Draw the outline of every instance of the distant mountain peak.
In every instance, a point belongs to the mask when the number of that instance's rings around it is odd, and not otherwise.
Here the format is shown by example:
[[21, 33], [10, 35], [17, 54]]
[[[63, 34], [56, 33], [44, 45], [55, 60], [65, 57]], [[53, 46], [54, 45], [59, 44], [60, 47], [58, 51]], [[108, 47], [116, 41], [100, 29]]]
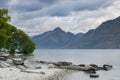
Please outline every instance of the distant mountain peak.
[[32, 39], [35, 43], [36, 44], [36, 48], [40, 48], [43, 49], [41, 48], [48, 49], [62, 48], [69, 43], [73, 42], [72, 41], [77, 39], [78, 37], [74, 34], [70, 32], [66, 32], [59, 27], [55, 28], [54, 30], [45, 32], [46, 33], [41, 34], [38, 36], [33, 37]]
[[64, 31], [59, 27], [57, 27], [53, 30], [56, 31], [56, 30], [59, 31]]
[[54, 32], [61, 32], [65, 33], [60, 27], [56, 27], [53, 31]]

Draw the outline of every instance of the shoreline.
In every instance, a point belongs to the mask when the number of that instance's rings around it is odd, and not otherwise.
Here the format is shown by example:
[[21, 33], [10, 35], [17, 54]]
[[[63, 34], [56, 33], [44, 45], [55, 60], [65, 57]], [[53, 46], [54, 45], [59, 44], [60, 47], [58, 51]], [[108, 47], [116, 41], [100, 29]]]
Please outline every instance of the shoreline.
[[[38, 63], [34, 61], [30, 61], [26, 60], [24, 62], [24, 66], [23, 64], [17, 65], [10, 59], [7, 59], [7, 61], [1, 61], [0, 59], [0, 80], [62, 80], [62, 79], [67, 72], [67, 70], [65, 69], [49, 68], [50, 66], [54, 66], [52, 65], [50, 65]], [[47, 65], [46, 66], [48, 67], [42, 67], [43, 66]]]
[[32, 61], [26, 60], [25, 59], [24, 64], [19, 65], [15, 65], [11, 59], [6, 60], [8, 61], [0, 61], [0, 66], [3, 66], [0, 69], [0, 80], [63, 80], [65, 76], [65, 75], [69, 74], [70, 71], [75, 71], [84, 72], [88, 74], [93, 77], [97, 77], [98, 79], [99, 75], [95, 73], [97, 72], [95, 71], [110, 71], [108, 70], [112, 69], [112, 66], [110, 65], [103, 65], [103, 67], [99, 67], [99, 66], [94, 64], [88, 65], [80, 64], [82, 65], [74, 65], [70, 62], [53, 62], [37, 61]]
[[0, 68], [0, 80], [62, 80], [62, 79], [66, 73], [67, 71], [63, 69], [29, 69], [25, 70], [25, 72], [20, 70], [20, 69], [13, 67], [11, 68]]
[[90, 77], [94, 77], [98, 78], [99, 76], [99, 75], [95, 73], [98, 71], [108, 71], [112, 69], [113, 68], [112, 65], [105, 64], [101, 66], [99, 66], [95, 64], [91, 64], [87, 65], [83, 64], [76, 65], [71, 62], [54, 62], [38, 61], [30, 61], [26, 59], [28, 58], [22, 58], [18, 57], [14, 58], [10, 58], [10, 57], [5, 55], [1, 55], [0, 66], [0, 80], [64, 80], [61, 78], [64, 78], [65, 74], [66, 74], [70, 71], [72, 70], [73, 71], [81, 71], [86, 73], [89, 74]]

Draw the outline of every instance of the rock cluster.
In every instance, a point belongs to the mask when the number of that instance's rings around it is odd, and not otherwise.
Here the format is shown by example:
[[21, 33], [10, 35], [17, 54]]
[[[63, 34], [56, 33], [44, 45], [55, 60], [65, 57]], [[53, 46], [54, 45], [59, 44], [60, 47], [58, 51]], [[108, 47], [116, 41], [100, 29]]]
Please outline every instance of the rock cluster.
[[39, 63], [43, 63], [44, 62], [44, 64], [51, 64], [55, 65], [49, 68], [53, 68], [64, 69], [70, 70], [74, 70], [77, 71], [75, 70], [79, 71], [83, 71], [88, 74], [90, 74], [90, 77], [94, 78], [98, 78], [99, 76], [100, 75], [96, 74], [96, 72], [101, 70], [106, 71], [108, 71], [113, 68], [112, 65], [104, 64], [103, 66], [99, 66], [95, 64], [85, 65], [86, 64], [73, 65], [72, 62], [52, 62], [39, 61]]

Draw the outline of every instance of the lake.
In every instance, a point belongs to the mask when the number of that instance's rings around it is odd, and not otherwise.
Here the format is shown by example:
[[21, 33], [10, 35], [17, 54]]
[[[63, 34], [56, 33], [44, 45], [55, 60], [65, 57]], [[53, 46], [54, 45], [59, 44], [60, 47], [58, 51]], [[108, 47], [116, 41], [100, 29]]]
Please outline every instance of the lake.
[[[98, 80], [120, 80], [120, 50], [118, 49], [112, 49], [114, 50], [110, 49], [38, 49], [34, 51], [34, 56], [30, 56], [29, 59], [35, 60], [50, 61], [56, 62], [61, 61], [65, 61], [72, 62], [74, 64], [95, 64], [99, 65], [108, 64], [113, 65], [114, 68], [110, 71], [100, 71], [96, 72], [100, 75], [100, 78], [95, 79]], [[64, 78], [64, 80], [95, 80], [90, 78], [89, 78], [88, 74], [86, 74], [83, 72], [75, 72], [71, 73]]]

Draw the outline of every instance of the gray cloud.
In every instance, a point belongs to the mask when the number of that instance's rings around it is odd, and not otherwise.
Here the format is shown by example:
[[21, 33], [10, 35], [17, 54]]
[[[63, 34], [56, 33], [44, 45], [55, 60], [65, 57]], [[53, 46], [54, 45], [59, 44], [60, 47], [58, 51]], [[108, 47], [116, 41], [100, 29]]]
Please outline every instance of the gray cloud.
[[20, 12], [28, 12], [40, 10], [45, 7], [47, 7], [55, 3], [55, 0], [18, 0], [16, 4], [10, 5], [12, 10]]
[[18, 18], [21, 20], [25, 20], [34, 18], [38, 17], [51, 16], [55, 17], [53, 16], [60, 16], [62, 17], [70, 15], [73, 12], [85, 10], [93, 10], [109, 6], [112, 2], [112, 0], [91, 0], [89, 3], [88, 0], [63, 0], [65, 1], [61, 0], [19, 0], [15, 3], [17, 4], [8, 5], [11, 6], [10, 9], [12, 11], [16, 13], [17, 15], [18, 13]]
[[42, 33], [46, 31], [51, 30], [57, 26], [59, 26], [66, 31], [70, 31], [74, 33], [81, 32], [86, 32], [90, 29], [95, 28], [101, 23], [106, 20], [115, 18], [115, 17], [119, 16], [120, 13], [119, 9], [120, 1], [118, 0], [9, 0], [11, 1], [6, 0], [2, 0], [0, 1], [0, 5], [1, 9], [3, 7], [9, 8], [10, 14], [11, 18], [12, 16], [12, 20], [11, 24], [12, 24], [23, 30], [30, 35], [34, 35]]
[[34, 12], [39, 12], [39, 15], [36, 16], [65, 16], [69, 15], [72, 11], [78, 11], [86, 9], [88, 10], [92, 10], [97, 9], [103, 7], [105, 7], [111, 4], [112, 2], [112, 0], [92, 0], [88, 2], [88, 0], [9, 0], [11, 1], [5, 0], [1, 0], [1, 4], [0, 2], [1, 7], [7, 7], [14, 12], [16, 12], [20, 13], [20, 12], [24, 14], [24, 13], [27, 14], [31, 14], [31, 12], [36, 11]]

